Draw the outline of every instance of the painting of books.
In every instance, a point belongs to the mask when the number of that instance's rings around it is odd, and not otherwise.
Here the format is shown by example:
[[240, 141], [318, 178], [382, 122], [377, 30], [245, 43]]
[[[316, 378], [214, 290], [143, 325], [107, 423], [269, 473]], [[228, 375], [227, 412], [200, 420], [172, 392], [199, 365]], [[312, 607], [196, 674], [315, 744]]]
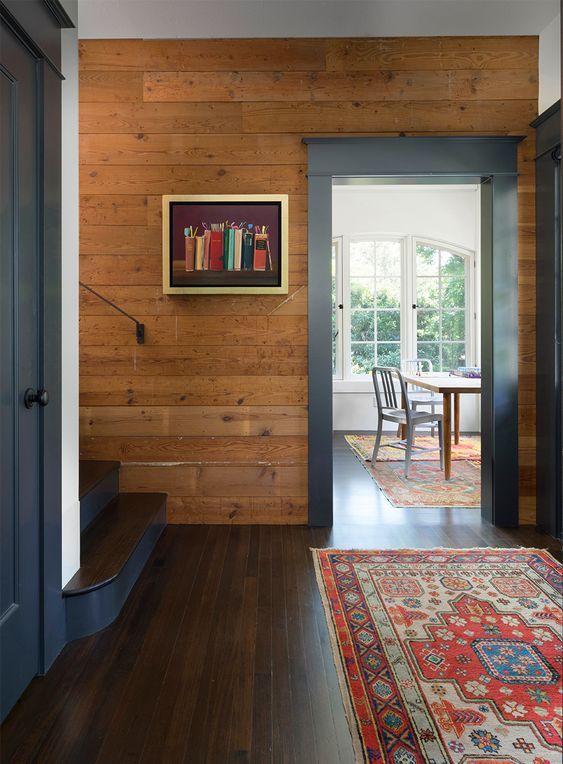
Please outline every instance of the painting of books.
[[223, 293], [287, 293], [287, 240], [288, 234], [287, 195], [231, 196], [217, 195], [213, 196], [163, 195], [163, 289], [166, 294]]

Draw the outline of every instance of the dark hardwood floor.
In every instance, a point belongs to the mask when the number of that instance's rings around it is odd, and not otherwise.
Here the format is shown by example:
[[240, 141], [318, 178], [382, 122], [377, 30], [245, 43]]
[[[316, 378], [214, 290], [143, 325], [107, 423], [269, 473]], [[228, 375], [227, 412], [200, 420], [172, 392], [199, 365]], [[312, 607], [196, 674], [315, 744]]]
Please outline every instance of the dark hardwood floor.
[[165, 531], [118, 620], [102, 633], [69, 644], [45, 677], [35, 679], [4, 724], [1, 733], [1, 762], [69, 762], [79, 764], [125, 762], [232, 762], [353, 763], [353, 753], [333, 663], [323, 611], [316, 586], [309, 547], [338, 546], [359, 548], [509, 546], [539, 546], [560, 554], [559, 544], [531, 528], [504, 531], [481, 523], [478, 509], [398, 509], [391, 507], [340, 437], [335, 440], [335, 526], [331, 529], [261, 526], [170, 526]]

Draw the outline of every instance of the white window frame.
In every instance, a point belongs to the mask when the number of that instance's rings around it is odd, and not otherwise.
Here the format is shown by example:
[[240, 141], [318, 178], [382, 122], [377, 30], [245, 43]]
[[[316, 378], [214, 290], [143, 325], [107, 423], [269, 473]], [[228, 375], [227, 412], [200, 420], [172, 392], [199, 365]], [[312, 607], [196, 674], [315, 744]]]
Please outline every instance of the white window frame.
[[350, 243], [354, 241], [396, 241], [401, 243], [401, 296], [400, 300], [401, 330], [400, 350], [402, 360], [416, 357], [416, 311], [411, 306], [416, 303], [416, 244], [421, 243], [452, 252], [464, 258], [466, 263], [466, 351], [467, 365], [479, 365], [479, 340], [477, 328], [479, 323], [478, 262], [478, 253], [453, 243], [420, 235], [407, 235], [399, 233], [362, 232], [357, 234], [334, 236], [332, 242], [337, 248], [336, 263], [337, 304], [343, 304], [343, 309], [338, 311], [338, 327], [336, 372], [333, 376], [333, 388], [335, 392], [372, 392], [372, 382], [369, 375], [357, 376], [351, 374], [351, 343], [350, 256]]
[[[409, 248], [409, 254], [412, 259], [410, 266], [405, 269], [406, 281], [410, 282], [408, 286], [408, 292], [412, 299], [409, 304], [417, 304], [416, 273], [416, 249], [418, 244], [428, 245], [433, 248], [447, 251], [464, 259], [465, 263], [466, 302], [465, 311], [465, 332], [466, 362], [467, 366], [479, 365], [475, 350], [476, 346], [477, 322], [476, 295], [476, 253], [459, 245], [428, 237], [412, 236]], [[417, 309], [411, 309], [410, 322], [407, 331], [408, 358], [417, 358]]]

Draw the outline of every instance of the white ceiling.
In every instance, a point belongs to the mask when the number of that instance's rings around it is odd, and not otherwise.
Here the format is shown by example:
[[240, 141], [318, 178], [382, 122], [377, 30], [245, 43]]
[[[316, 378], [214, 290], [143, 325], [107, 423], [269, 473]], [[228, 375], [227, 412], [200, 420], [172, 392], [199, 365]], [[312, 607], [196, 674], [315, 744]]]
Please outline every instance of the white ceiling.
[[84, 38], [239, 38], [266, 37], [387, 36], [470, 35], [509, 35], [540, 34], [559, 13], [559, 0], [79, 0], [79, 37]]

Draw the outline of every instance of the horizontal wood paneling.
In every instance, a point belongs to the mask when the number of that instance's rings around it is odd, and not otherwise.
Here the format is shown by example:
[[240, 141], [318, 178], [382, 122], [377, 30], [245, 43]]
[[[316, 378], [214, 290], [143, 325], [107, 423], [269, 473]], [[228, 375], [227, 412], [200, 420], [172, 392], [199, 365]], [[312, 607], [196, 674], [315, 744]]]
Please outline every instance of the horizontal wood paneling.
[[[137, 319], [145, 324], [146, 338], [153, 345], [195, 345], [206, 346], [307, 345], [307, 319], [303, 316], [285, 316], [281, 315], [265, 316], [230, 316], [227, 320], [222, 316], [150, 316], [136, 315]], [[83, 346], [112, 344], [121, 345], [136, 345], [136, 338], [132, 330], [131, 323], [118, 314], [110, 316], [82, 316], [80, 323], [80, 341]]]
[[534, 75], [537, 71], [537, 60], [538, 42], [537, 37], [515, 37], [485, 37], [384, 38], [376, 39], [349, 39], [327, 40], [326, 65], [328, 70], [347, 71], [369, 71], [373, 69], [404, 69], [417, 70], [436, 69], [440, 70], [467, 69], [483, 70], [523, 69]]
[[[260, 316], [269, 315], [307, 315], [307, 291], [303, 286], [291, 288], [287, 295], [226, 295], [217, 300], [216, 296], [204, 295], [187, 295], [181, 300], [162, 294], [162, 290], [157, 286], [119, 286], [107, 285], [103, 291], [105, 297], [117, 303], [128, 312], [143, 315], [187, 315], [191, 316], [226, 315]], [[116, 316], [114, 309], [86, 290], [80, 292], [81, 312], [83, 316]]]
[[157, 462], [161, 461], [200, 464], [262, 463], [283, 465], [284, 464], [307, 463], [307, 438], [303, 436], [299, 437], [271, 436], [253, 437], [245, 436], [235, 439], [228, 437], [197, 438], [190, 435], [186, 437], [139, 437], [132, 439], [127, 436], [97, 437], [83, 438], [81, 449], [83, 458], [117, 460], [123, 462]]
[[[89, 40], [80, 42], [80, 278], [146, 324], [146, 345], [136, 345], [132, 323], [81, 289], [81, 448], [87, 458], [115, 458], [123, 462], [122, 487], [126, 490], [164, 490], [170, 494], [168, 509], [171, 522], [286, 523], [307, 521], [307, 155], [303, 135], [528, 134], [528, 125], [537, 112], [537, 37], [222, 40]], [[161, 195], [167, 193], [289, 193], [289, 294], [278, 296], [164, 296], [161, 289]], [[519, 355], [520, 485], [522, 516], [529, 521], [534, 511], [535, 473], [535, 291], [533, 142], [530, 136], [520, 147]]]
[[131, 103], [127, 102], [115, 103], [98, 103], [87, 102], [80, 105], [80, 114], [79, 129], [80, 133], [139, 133], [148, 132], [179, 133], [232, 133], [242, 130], [242, 105], [237, 103], [199, 103], [177, 104]]
[[233, 496], [260, 497], [304, 497], [307, 492], [307, 465], [249, 465], [236, 463], [216, 465], [198, 465], [149, 462], [147, 463], [123, 463], [120, 473], [120, 488], [125, 491], [167, 492], [170, 496], [191, 497], [208, 496], [212, 497]]
[[239, 375], [252, 375], [259, 376], [273, 374], [288, 376], [305, 376], [307, 372], [307, 349], [306, 345], [256, 346], [213, 346], [205, 347], [183, 346], [180, 354], [177, 346], [160, 346], [143, 348], [141, 353], [136, 346], [82, 345], [80, 357], [80, 370], [83, 375], [98, 374], [102, 367], [105, 375], [125, 375], [134, 370], [135, 375], [163, 376], [209, 374], [222, 376], [227, 366], [231, 373]]
[[[466, 69], [450, 71], [436, 70], [359, 72], [355, 71], [293, 72], [146, 72], [143, 81], [143, 97], [146, 102], [199, 102], [316, 101], [335, 101], [348, 100], [351, 92], [359, 100], [372, 101], [488, 100], [502, 98], [501, 94], [510, 88], [517, 89], [519, 98], [534, 98], [537, 91], [537, 80], [524, 69], [499, 71]], [[113, 100], [103, 97], [106, 89], [112, 90], [111, 80], [117, 73], [112, 73], [106, 83], [103, 73], [96, 73], [97, 77], [88, 80], [90, 100]], [[138, 82], [132, 82], [132, 95], [130, 100], [138, 100], [137, 94]], [[99, 82], [100, 93], [93, 92], [95, 82]]]
[[255, 132], [322, 133], [327, 132], [344, 133], [395, 131], [423, 131], [428, 132], [465, 130], [469, 132], [494, 131], [510, 134], [518, 123], [521, 129], [533, 119], [537, 112], [537, 101], [531, 100], [515, 101], [425, 101], [375, 102], [357, 100], [320, 103], [302, 103], [298, 102], [280, 103], [270, 102], [258, 103], [248, 102], [242, 104], [242, 123], [244, 132]]
[[214, 377], [192, 376], [110, 376], [101, 374], [84, 376], [81, 384], [80, 399], [81, 405], [89, 406], [104, 405], [144, 406], [153, 405], [180, 406], [239, 406], [298, 405], [307, 403], [307, 377], [277, 376], [220, 376]]
[[[81, 235], [86, 236], [88, 229], [83, 226], [95, 225], [128, 226], [134, 225], [161, 226], [162, 218], [162, 196], [152, 195], [108, 194], [103, 196], [97, 195], [81, 195], [80, 200], [80, 221], [82, 225]], [[293, 225], [302, 226], [307, 224], [307, 196], [295, 194], [289, 197], [289, 214]], [[122, 136], [116, 136], [120, 140]]]
[[535, 277], [535, 196], [535, 136], [533, 130], [527, 129], [527, 139], [519, 147], [519, 250], [518, 254], [519, 282], [518, 316], [519, 324], [519, 470], [520, 522], [527, 524], [535, 522], [536, 480], [536, 379], [536, 329], [535, 312], [536, 300]]
[[185, 167], [181, 166], [116, 166], [82, 165], [80, 169], [80, 184], [81, 192], [93, 195], [118, 194], [181, 194], [188, 186], [193, 194], [218, 193], [237, 194], [243, 189], [247, 193], [275, 193], [280, 186], [284, 187], [288, 193], [302, 194], [306, 193], [306, 167], [299, 165], [244, 166], [230, 165], [218, 167], [203, 165]]
[[106, 406], [82, 407], [80, 417], [80, 433], [86, 437], [140, 437], [159, 436], [214, 437], [299, 436], [307, 434], [307, 406], [214, 406], [150, 406], [136, 407]]
[[128, 39], [124, 40], [83, 40], [79, 44], [81, 70], [106, 71], [151, 71], [155, 70], [170, 71], [239, 71], [243, 70], [258, 71], [300, 71], [321, 70], [325, 69], [325, 41], [318, 39], [281, 39], [177, 40], [168, 39], [143, 40]]
[[306, 147], [300, 136], [283, 134], [256, 134], [194, 135], [171, 133], [153, 133], [133, 134], [126, 133], [117, 135], [97, 134], [81, 134], [80, 139], [80, 161], [85, 164], [152, 165], [190, 165], [239, 164], [262, 165], [307, 164]]

